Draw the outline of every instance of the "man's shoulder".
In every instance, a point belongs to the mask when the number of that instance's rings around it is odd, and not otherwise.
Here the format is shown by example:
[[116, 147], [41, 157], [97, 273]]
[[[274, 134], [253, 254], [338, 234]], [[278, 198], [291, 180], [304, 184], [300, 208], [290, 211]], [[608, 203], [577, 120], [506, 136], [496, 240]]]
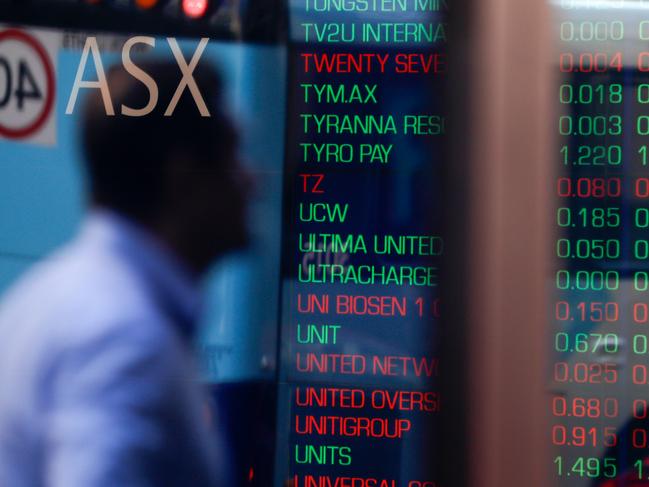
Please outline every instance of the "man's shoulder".
[[114, 328], [124, 326], [126, 331], [136, 322], [140, 331], [156, 332], [153, 326], [161, 317], [146, 283], [130, 265], [117, 254], [73, 243], [33, 266], [7, 293], [0, 304], [0, 335], [11, 335], [11, 330], [22, 330], [33, 335], [62, 337], [67, 341], [91, 338], [92, 334], [105, 333], [107, 327]]

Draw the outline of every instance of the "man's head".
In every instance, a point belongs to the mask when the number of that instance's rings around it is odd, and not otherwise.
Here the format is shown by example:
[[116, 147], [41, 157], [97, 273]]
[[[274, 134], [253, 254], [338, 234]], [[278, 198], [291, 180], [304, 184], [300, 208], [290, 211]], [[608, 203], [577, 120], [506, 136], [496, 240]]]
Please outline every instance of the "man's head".
[[222, 84], [217, 72], [208, 65], [200, 64], [193, 73], [196, 83], [210, 113], [209, 117], [202, 117], [189, 90], [185, 90], [171, 117], [164, 114], [183, 75], [174, 62], [152, 61], [137, 64], [154, 79], [159, 91], [158, 105], [150, 114], [139, 117], [121, 115], [122, 105], [136, 109], [146, 106], [150, 98], [148, 88], [119, 66], [108, 71], [107, 78], [116, 115], [107, 116], [99, 90], [93, 90], [86, 103], [83, 124], [83, 146], [86, 158], [92, 203], [97, 206], [111, 209], [140, 223], [166, 242], [187, 264], [200, 274], [219, 255], [242, 246], [246, 241], [246, 175], [237, 158], [238, 140], [237, 133], [222, 106]]

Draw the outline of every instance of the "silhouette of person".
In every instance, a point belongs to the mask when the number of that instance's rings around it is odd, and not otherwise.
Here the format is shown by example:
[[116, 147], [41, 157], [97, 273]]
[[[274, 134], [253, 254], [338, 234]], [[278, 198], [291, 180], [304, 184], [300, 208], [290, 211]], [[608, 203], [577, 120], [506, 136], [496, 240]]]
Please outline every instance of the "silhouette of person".
[[116, 116], [107, 116], [100, 89], [89, 90], [83, 114], [82, 136], [90, 198], [89, 208], [77, 236], [68, 245], [34, 267], [10, 290], [0, 306], [0, 485], [10, 487], [54, 487], [219, 486], [219, 452], [208, 424], [191, 350], [191, 340], [200, 302], [197, 281], [215, 258], [246, 244], [246, 208], [247, 176], [237, 160], [237, 134], [222, 105], [222, 85], [217, 71], [201, 62], [193, 74], [211, 116], [201, 116], [189, 90], [185, 90], [172, 116], [163, 115], [183, 75], [174, 62], [152, 61], [137, 64], [157, 82], [160, 102], [152, 113], [141, 117], [121, 116], [119, 106], [142, 107], [150, 100], [147, 87], [119, 66], [108, 71], [107, 80]]

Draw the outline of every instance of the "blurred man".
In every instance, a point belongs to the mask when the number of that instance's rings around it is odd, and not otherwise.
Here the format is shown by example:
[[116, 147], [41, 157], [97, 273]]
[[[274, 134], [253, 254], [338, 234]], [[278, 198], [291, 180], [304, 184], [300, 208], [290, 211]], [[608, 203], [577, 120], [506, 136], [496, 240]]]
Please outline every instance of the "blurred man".
[[213, 444], [190, 351], [193, 328], [199, 303], [197, 280], [215, 258], [245, 244], [245, 174], [239, 167], [236, 154], [237, 136], [221, 105], [221, 82], [213, 70], [200, 65], [193, 75], [212, 116], [202, 117], [191, 94], [186, 89], [171, 118], [163, 115], [183, 75], [174, 62], [153, 62], [138, 65], [157, 82], [160, 103], [152, 113], [143, 117], [120, 116], [119, 106], [137, 108], [146, 105], [150, 95], [146, 86], [120, 68], [111, 70], [106, 77], [117, 116], [107, 116], [100, 90], [90, 90], [83, 121], [83, 141], [92, 204], [77, 237], [66, 247], [36, 267], [11, 290], [0, 308], [0, 487], [53, 487], [210, 486], [218, 484], [218, 453]]

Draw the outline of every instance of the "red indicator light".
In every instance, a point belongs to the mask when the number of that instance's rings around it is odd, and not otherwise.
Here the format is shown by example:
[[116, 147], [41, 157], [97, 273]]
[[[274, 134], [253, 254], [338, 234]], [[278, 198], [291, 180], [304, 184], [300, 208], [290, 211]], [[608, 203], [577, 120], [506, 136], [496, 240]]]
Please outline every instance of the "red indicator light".
[[199, 18], [203, 16], [206, 12], [208, 8], [209, 0], [183, 0], [182, 5], [183, 11], [185, 15], [191, 18]]
[[254, 478], [254, 469], [251, 467], [249, 471], [248, 479], [249, 483], [250, 481], [251, 483]]
[[135, 2], [138, 7], [142, 9], [150, 9], [154, 7], [158, 4], [158, 0], [136, 0]]

